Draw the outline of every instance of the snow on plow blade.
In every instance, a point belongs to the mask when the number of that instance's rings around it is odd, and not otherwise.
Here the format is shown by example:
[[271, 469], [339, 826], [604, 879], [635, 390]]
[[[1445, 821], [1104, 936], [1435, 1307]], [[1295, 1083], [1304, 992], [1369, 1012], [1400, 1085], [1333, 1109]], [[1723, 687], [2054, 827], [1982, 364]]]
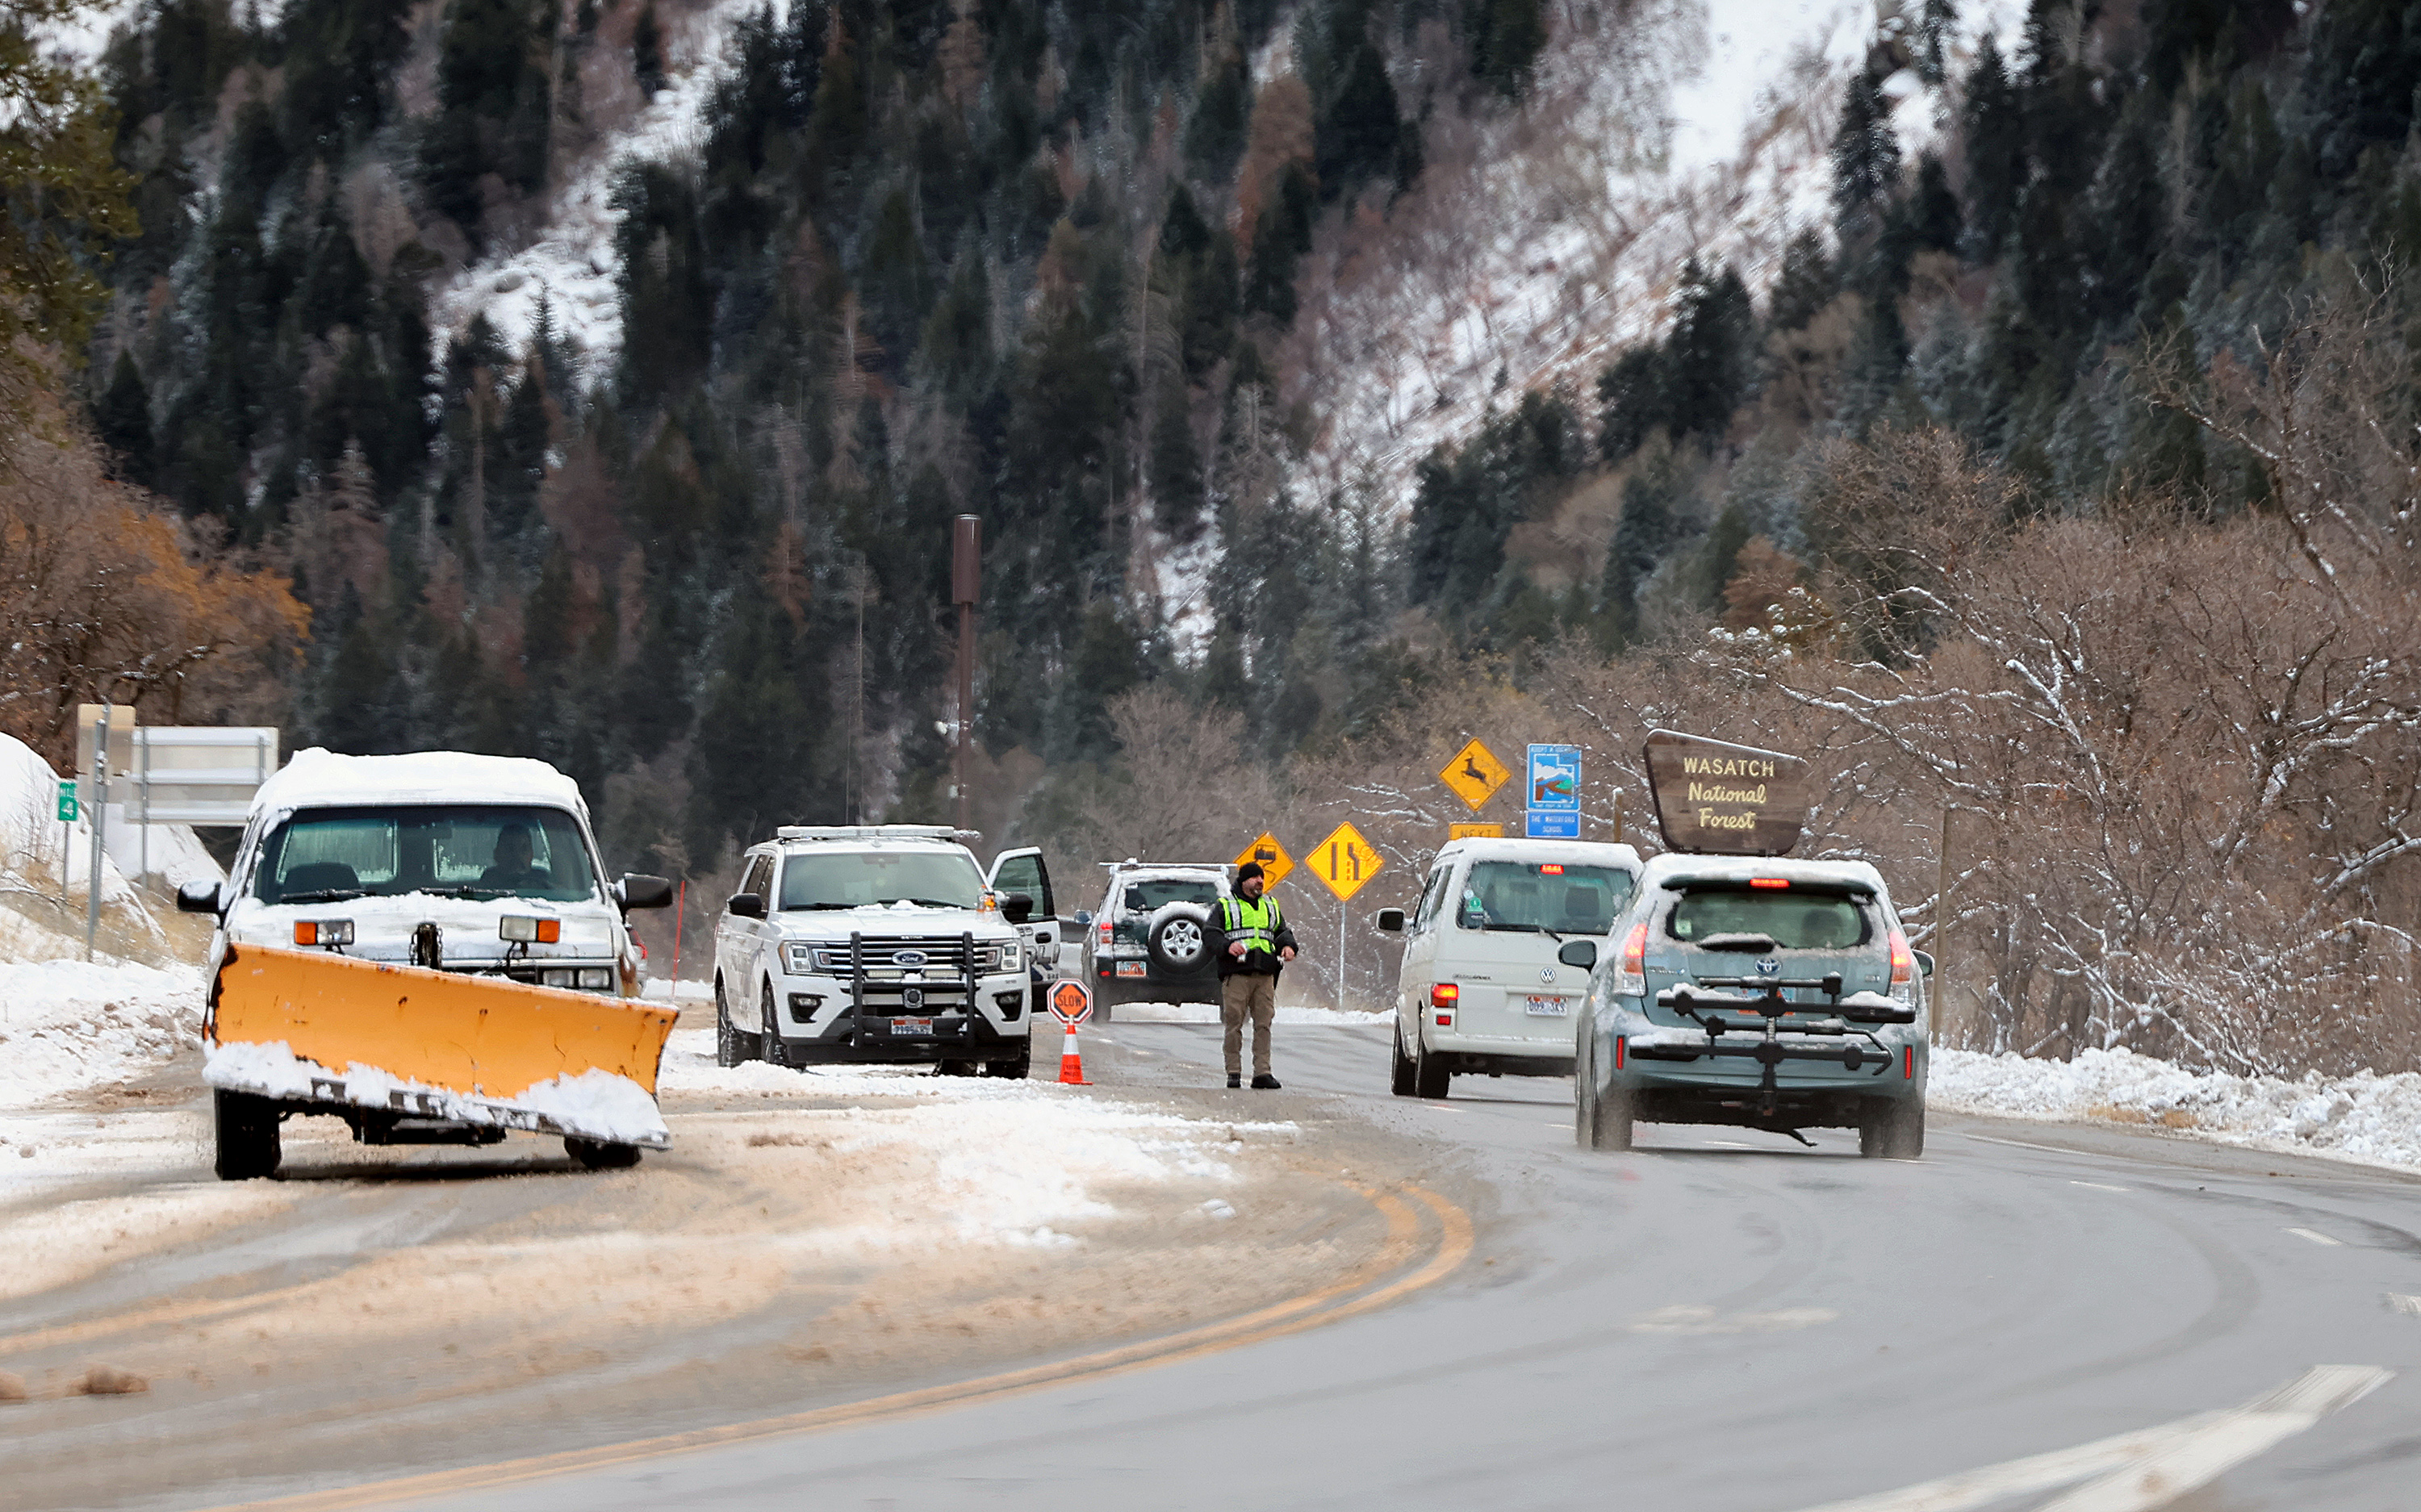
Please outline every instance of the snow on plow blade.
[[655, 1148], [668, 1147], [670, 1136], [654, 1098], [660, 1056], [676, 1018], [675, 1010], [601, 995], [319, 953], [229, 943], [204, 1025], [207, 1083], [283, 1100], [347, 1104], [407, 1116], [532, 1130]]

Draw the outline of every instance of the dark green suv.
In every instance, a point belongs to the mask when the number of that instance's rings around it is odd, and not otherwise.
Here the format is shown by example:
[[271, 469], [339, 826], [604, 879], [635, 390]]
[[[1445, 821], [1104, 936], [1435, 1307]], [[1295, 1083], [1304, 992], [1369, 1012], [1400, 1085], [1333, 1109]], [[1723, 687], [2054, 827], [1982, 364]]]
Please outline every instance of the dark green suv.
[[1599, 960], [1597, 943], [1576, 940], [1564, 947], [1564, 961], [1594, 968], [1576, 1035], [1576, 1133], [1584, 1148], [1628, 1149], [1634, 1121], [1730, 1125], [1789, 1134], [1819, 1127], [1855, 1128], [1863, 1156], [1916, 1160], [1923, 1153], [1928, 1052], [1925, 990], [1931, 961], [1910, 949], [1881, 877], [1869, 865], [1666, 854], [1648, 863], [1632, 902], [1608, 937], [1614, 957]]

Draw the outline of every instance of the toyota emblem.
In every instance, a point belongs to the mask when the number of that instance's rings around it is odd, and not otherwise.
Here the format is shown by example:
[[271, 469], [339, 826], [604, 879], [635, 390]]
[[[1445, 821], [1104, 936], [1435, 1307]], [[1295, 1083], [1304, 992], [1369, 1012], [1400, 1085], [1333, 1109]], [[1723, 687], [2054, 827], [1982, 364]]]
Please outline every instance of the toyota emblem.
[[1757, 962], [1757, 970], [1760, 975], [1773, 976], [1778, 974], [1781, 963], [1774, 958], [1767, 958]]
[[894, 959], [895, 963], [903, 967], [920, 967], [926, 965], [929, 959], [927, 953], [917, 950], [902, 950], [896, 953]]

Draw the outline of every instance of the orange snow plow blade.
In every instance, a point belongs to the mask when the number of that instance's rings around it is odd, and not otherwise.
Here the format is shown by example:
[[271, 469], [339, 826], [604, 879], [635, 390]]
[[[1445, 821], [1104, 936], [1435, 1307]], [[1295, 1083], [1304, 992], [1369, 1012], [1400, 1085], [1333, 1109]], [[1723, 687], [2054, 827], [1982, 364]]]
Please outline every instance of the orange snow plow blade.
[[406, 1114], [659, 1146], [669, 1141], [653, 1102], [661, 1056], [678, 1010], [592, 993], [311, 952], [230, 943], [220, 969], [205, 1030], [210, 1084], [294, 1100], [341, 1102]]

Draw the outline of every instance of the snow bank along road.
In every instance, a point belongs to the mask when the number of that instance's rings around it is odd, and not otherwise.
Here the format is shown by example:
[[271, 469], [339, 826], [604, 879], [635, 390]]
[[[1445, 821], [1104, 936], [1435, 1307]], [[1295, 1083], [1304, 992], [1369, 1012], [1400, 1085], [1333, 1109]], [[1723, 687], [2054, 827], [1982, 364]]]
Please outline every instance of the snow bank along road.
[[[516, 1139], [488, 1149], [364, 1148], [325, 1119], [289, 1124], [281, 1179], [229, 1185], [211, 1180], [197, 1066], [174, 1066], [142, 1085], [0, 1115], [0, 1365], [32, 1399], [0, 1405], [0, 1509], [216, 1504], [702, 1430], [789, 1412], [826, 1421], [869, 1400], [931, 1402], [1231, 1345], [1371, 1307], [1439, 1273], [1461, 1208], [1391, 1175], [1389, 1143], [1355, 1122], [1330, 1133], [1316, 1099], [1231, 1106], [1225, 1092], [1085, 1089], [909, 1074], [713, 1068], [711, 1031], [680, 1031], [669, 1048], [663, 1084], [676, 1148], [624, 1173], [581, 1172], [553, 1141]], [[141, 1395], [90, 1395], [78, 1388], [96, 1365], [146, 1377]]]
[[[1322, 1091], [1416, 1153], [1430, 1184], [1492, 1187], [1476, 1255], [1444, 1282], [1334, 1326], [1098, 1381], [509, 1483], [468, 1479], [394, 1489], [422, 1509], [1052, 1508], [1612, 1508], [1857, 1512], [2408, 1509], [2421, 1500], [2421, 1182], [2390, 1173], [2117, 1130], [1937, 1116], [1923, 1163], [1861, 1161], [1847, 1136], [1819, 1134], [1812, 1151], [1757, 1132], [1649, 1128], [1632, 1155], [1586, 1155], [1571, 1146], [1567, 1083], [1461, 1080], [1450, 1102], [1411, 1103], [1383, 1096], [1384, 1030], [1301, 1027], [1281, 1031], [1282, 1095], [1230, 1095], [1255, 1112]], [[1214, 1028], [1116, 1022], [1090, 1037], [1087, 1068], [1106, 1083], [1200, 1085], [1217, 1057]]]

